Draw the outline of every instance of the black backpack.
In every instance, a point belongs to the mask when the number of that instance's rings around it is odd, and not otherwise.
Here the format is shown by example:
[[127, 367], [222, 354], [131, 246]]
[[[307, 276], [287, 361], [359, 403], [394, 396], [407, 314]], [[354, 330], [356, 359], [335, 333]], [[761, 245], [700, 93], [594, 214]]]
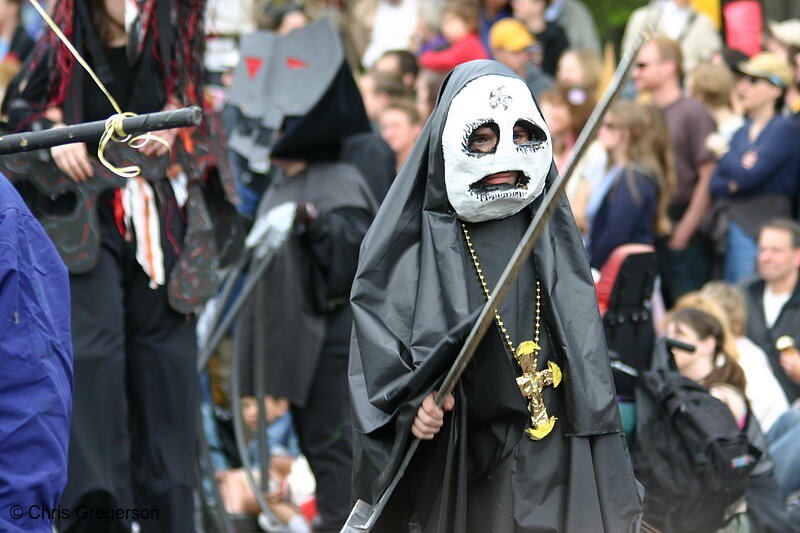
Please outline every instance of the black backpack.
[[727, 405], [711, 395], [706, 388], [680, 374], [675, 368], [665, 339], [659, 339], [655, 344], [651, 369], [640, 374], [636, 386], [636, 429], [632, 456], [636, 477], [645, 486], [644, 519], [666, 533], [707, 533], [723, 527], [730, 517], [731, 510], [745, 495], [748, 477], [761, 455], [758, 449], [750, 445], [745, 435], [739, 428]]

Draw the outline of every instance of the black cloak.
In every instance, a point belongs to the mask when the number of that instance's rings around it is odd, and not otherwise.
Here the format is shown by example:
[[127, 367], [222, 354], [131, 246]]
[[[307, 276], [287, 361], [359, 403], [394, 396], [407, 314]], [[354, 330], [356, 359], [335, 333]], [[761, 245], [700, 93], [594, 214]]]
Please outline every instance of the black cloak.
[[[638, 532], [641, 516], [640, 501], [620, 425], [605, 341], [585, 253], [566, 198], [562, 196], [517, 284], [499, 310], [515, 342], [531, 338], [535, 277], [541, 282], [543, 328], [539, 369], [552, 360], [561, 366], [565, 379], [559, 388], [544, 390], [549, 413], [558, 417], [554, 431], [539, 442], [522, 436], [529, 420], [525, 402], [513, 379], [519, 370], [495, 327], [489, 330], [456, 390], [456, 408], [446, 415], [443, 429], [433, 440], [422, 443], [374, 531], [407, 531], [417, 527], [426, 532], [501, 531]], [[365, 237], [351, 296], [354, 321], [349, 370], [354, 430], [354, 497], [374, 504], [391, 480], [410, 441], [410, 426], [423, 397], [438, 386], [457, 354], [484, 301], [456, 213], [448, 202], [445, 186], [442, 134], [451, 101], [468, 82], [483, 75], [517, 76], [509, 69], [493, 61], [474, 61], [455, 68], [444, 82], [436, 107]], [[529, 207], [507, 219], [468, 225], [490, 288], [493, 288], [544, 194]], [[557, 174], [551, 163], [546, 186], [551, 187]]]
[[[268, 75], [286, 75], [289, 58], [308, 63], [306, 75], [319, 84], [307, 83], [293, 89], [298, 101], [317, 99], [311, 107], [283, 117], [278, 141], [270, 149], [273, 157], [306, 162], [306, 168], [291, 178], [278, 171], [260, 202], [257, 217], [284, 203], [313, 203], [319, 214], [314, 221], [295, 224], [287, 240], [278, 249], [244, 308], [235, 330], [237, 350], [242, 354], [241, 390], [243, 394], [255, 394], [255, 359], [265, 360], [265, 392], [276, 397], [286, 397], [294, 407], [306, 407], [320, 357], [341, 357], [343, 370], [348, 353], [351, 316], [347, 299], [356, 267], [359, 245], [378, 207], [365, 178], [354, 165], [338, 160], [344, 138], [370, 130], [358, 89], [341, 51], [326, 60], [340, 63], [320, 65], [320, 50], [342, 48], [329, 21], [306, 29], [307, 42], [301, 40], [298, 46], [275, 47], [270, 53]], [[262, 105], [267, 110], [281, 107], [269, 100]], [[328, 79], [320, 78], [326, 71], [331, 75]], [[345, 386], [342, 370], [342, 392]]]
[[312, 223], [294, 228], [286, 242], [279, 249], [262, 277], [236, 326], [237, 348], [242, 354], [241, 390], [243, 394], [255, 395], [255, 357], [263, 357], [266, 371], [265, 392], [276, 397], [286, 397], [292, 405], [305, 406], [319, 358], [327, 356], [347, 357], [347, 339], [350, 329], [350, 310], [346, 303], [356, 265], [357, 250], [375, 211], [375, 202], [364, 179], [352, 165], [340, 162], [312, 163], [306, 170], [291, 178], [281, 177], [272, 183], [259, 206], [259, 215], [285, 202], [311, 202], [319, 211], [319, 217]]

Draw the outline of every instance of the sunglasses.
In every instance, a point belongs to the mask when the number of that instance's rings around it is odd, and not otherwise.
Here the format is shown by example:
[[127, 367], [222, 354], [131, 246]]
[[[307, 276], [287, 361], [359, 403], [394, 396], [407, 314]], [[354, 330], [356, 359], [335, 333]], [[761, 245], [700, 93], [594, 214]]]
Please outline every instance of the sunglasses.
[[785, 87], [783, 83], [775, 76], [766, 76], [762, 77], [746, 74], [742, 74], [741, 79], [748, 81], [750, 85], [755, 85], [759, 81], [764, 81], [771, 84], [781, 88]]

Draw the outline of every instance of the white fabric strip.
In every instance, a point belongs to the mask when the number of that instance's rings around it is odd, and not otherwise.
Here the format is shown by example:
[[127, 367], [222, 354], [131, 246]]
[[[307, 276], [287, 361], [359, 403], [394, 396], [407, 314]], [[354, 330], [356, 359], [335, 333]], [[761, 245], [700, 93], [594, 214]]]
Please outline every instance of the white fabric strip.
[[143, 177], [136, 177], [128, 180], [122, 196], [126, 229], [132, 225], [136, 239], [136, 259], [150, 279], [150, 288], [154, 289], [158, 286], [165, 285], [165, 271], [163, 253], [161, 246], [160, 223], [158, 213], [156, 208], [154, 192], [148, 182]]

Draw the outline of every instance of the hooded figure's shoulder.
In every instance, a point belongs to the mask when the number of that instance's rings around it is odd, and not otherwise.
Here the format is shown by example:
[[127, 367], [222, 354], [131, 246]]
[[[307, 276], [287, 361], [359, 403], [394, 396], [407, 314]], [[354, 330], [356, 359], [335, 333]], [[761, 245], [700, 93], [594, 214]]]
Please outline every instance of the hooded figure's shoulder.
[[353, 184], [365, 184], [365, 178], [356, 166], [350, 163], [342, 161], [332, 161], [330, 162], [321, 162], [313, 164], [309, 168], [309, 174], [315, 177], [321, 177], [325, 179], [331, 179], [340, 181], [344, 183]]
[[355, 207], [367, 207], [374, 212], [377, 208], [377, 203], [364, 175], [357, 167], [350, 163], [341, 161], [313, 163], [308, 170], [308, 179], [320, 185], [340, 199], [346, 204], [351, 204]]

